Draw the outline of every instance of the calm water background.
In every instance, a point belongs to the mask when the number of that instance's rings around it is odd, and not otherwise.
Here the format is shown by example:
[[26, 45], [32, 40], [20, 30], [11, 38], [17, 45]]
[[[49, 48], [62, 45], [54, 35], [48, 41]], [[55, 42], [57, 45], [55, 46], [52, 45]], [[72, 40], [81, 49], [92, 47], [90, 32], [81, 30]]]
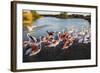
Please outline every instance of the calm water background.
[[[31, 36], [32, 35], [36, 37], [45, 36], [47, 34], [46, 31], [55, 31], [60, 32], [58, 31], [62, 32], [64, 30], [65, 31], [69, 31], [69, 27], [70, 28], [73, 26], [74, 27], [76, 31], [81, 31], [83, 27], [84, 28], [88, 28], [90, 24], [89, 23], [87, 20], [78, 18], [67, 19], [63, 19], [52, 17], [45, 17], [38, 19], [33, 25], [37, 26], [37, 28], [35, 28], [34, 27], [33, 32], [31, 32]], [[28, 33], [23, 31], [23, 40], [28, 40], [27, 36], [25, 35]]]

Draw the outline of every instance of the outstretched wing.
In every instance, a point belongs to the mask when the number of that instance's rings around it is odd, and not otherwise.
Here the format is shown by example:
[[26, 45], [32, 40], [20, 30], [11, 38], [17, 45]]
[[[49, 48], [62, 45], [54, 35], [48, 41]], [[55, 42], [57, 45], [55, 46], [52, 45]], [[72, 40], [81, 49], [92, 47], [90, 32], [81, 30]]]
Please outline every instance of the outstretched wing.
[[27, 36], [29, 39], [29, 41], [36, 42], [37, 42], [37, 39], [33, 36], [31, 36], [28, 32]]

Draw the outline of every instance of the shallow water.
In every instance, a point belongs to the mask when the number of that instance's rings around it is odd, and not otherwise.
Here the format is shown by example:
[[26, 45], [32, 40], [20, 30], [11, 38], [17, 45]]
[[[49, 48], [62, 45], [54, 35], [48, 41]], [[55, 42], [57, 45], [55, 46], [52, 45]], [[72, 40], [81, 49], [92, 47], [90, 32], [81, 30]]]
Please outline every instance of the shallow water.
[[[68, 49], [69, 50], [61, 51], [60, 45], [55, 48], [45, 48], [43, 47], [41, 52], [38, 54], [34, 56], [28, 57], [30, 56], [23, 56], [23, 62], [30, 62], [45, 61], [49, 61], [68, 60], [86, 59], [90, 59], [91, 55], [90, 54], [90, 44], [75, 44]], [[69, 30], [70, 32], [70, 28], [73, 27], [74, 27], [76, 31], [82, 31], [83, 28], [88, 28], [90, 24], [89, 23], [87, 20], [83, 19], [79, 19], [75, 18], [71, 19], [61, 19], [53, 17], [43, 17], [45, 18], [41, 18], [36, 21], [33, 25], [33, 26], [36, 25], [37, 27], [38, 28], [34, 28], [33, 31], [34, 32], [31, 32], [32, 35], [38, 38], [41, 36], [43, 36], [47, 35], [46, 31], [49, 30], [47, 31], [52, 31], [63, 32], [63, 30], [68, 32]], [[27, 32], [23, 31], [23, 40], [28, 40], [27, 35], [26, 37]], [[23, 49], [23, 55], [25, 51]]]
[[[43, 36], [47, 34], [46, 32], [47, 30], [50, 31], [55, 31], [60, 32], [58, 31], [62, 32], [64, 29], [64, 31], [68, 31], [72, 28], [73, 28], [77, 31], [81, 31], [83, 27], [84, 28], [88, 28], [90, 24], [89, 23], [87, 20], [78, 18], [67, 19], [63, 19], [52, 17], [44, 17], [39, 19], [32, 25], [39, 26], [36, 28], [34, 28], [32, 33], [31, 33], [33, 36], [38, 37]], [[23, 35], [23, 40], [26, 40], [27, 39], [26, 34], [26, 32], [24, 32]]]

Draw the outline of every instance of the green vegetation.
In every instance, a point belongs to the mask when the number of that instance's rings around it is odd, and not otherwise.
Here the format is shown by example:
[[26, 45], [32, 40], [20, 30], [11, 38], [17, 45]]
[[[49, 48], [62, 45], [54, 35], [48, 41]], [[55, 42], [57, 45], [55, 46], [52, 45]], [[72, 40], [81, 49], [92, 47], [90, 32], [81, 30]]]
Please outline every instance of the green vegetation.
[[61, 18], [66, 18], [64, 19], [68, 18], [68, 16], [67, 12], [61, 12], [58, 17]]

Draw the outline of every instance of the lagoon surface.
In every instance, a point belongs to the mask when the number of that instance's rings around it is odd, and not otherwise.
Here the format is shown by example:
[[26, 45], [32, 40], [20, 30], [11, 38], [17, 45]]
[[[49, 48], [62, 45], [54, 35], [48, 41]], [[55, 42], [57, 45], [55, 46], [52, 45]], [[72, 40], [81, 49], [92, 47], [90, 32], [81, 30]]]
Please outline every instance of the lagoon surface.
[[[86, 44], [82, 43], [78, 43], [76, 44], [76, 43], [74, 44], [67, 49], [66, 50], [62, 50], [61, 48], [62, 44], [59, 44], [59, 46], [47, 48], [47, 47], [42, 46], [42, 50], [36, 55], [32, 56], [28, 56], [24, 55], [26, 51], [24, 48], [23, 53], [23, 62], [32, 62], [47, 61], [51, 61], [66, 60], [75, 60], [86, 59], [90, 59], [91, 57], [91, 43]], [[33, 26], [37, 26], [34, 28], [33, 29], [31, 33], [31, 35], [35, 36], [36, 38], [40, 38], [39, 37], [47, 35], [46, 31], [52, 31], [63, 32], [63, 30], [67, 32], [71, 30], [70, 29], [71, 27], [75, 27], [72, 29], [76, 29], [74, 30], [78, 32], [82, 31], [83, 28], [88, 28], [90, 24], [89, 23], [87, 20], [83, 19], [74, 18], [70, 19], [61, 19], [53, 17], [45, 17], [38, 19], [34, 24], [33, 22]], [[28, 40], [29, 40], [27, 36], [27, 33], [25, 29], [24, 28], [23, 35], [23, 41]]]
[[[83, 27], [84, 28], [88, 28], [90, 24], [89, 23], [87, 20], [78, 18], [64, 19], [57, 18], [55, 17], [45, 17], [38, 19], [34, 24], [33, 22], [33, 27], [34, 25], [37, 26], [37, 27], [33, 29], [33, 32], [31, 32], [32, 35], [36, 37], [39, 37], [47, 34], [46, 31], [53, 31], [62, 32], [64, 30], [65, 31], [69, 31], [70, 28], [75, 27], [73, 28], [77, 31], [81, 31]], [[23, 31], [23, 40], [27, 40], [28, 38], [26, 36], [26, 32]]]

